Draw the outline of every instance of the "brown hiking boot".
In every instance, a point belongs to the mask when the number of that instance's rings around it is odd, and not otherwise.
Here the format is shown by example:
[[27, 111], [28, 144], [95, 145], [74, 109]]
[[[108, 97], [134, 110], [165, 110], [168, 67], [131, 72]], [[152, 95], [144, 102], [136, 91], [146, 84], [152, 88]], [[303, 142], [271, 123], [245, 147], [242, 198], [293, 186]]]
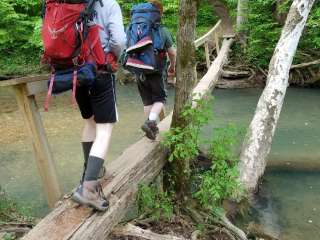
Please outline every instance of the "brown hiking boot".
[[106, 211], [109, 207], [109, 203], [104, 194], [102, 190], [102, 188], [101, 184], [97, 181], [91, 181], [85, 185], [92, 185], [89, 187], [84, 187], [84, 185], [80, 185], [74, 193], [72, 197], [73, 200], [78, 203], [82, 205], [85, 205], [91, 207], [96, 210], [101, 211]]
[[155, 121], [150, 120], [146, 120], [144, 124], [141, 127], [141, 128], [145, 133], [148, 138], [152, 140], [155, 140], [157, 135], [159, 132], [159, 130], [157, 126], [157, 122]]

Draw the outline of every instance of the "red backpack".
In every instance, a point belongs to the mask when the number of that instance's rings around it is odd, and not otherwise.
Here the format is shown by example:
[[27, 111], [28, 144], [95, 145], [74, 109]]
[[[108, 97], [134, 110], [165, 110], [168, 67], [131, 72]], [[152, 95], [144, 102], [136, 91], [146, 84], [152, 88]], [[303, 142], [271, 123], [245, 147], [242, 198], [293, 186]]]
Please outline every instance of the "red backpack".
[[105, 64], [105, 54], [100, 39], [99, 32], [101, 27], [92, 22], [95, 13], [93, 9], [95, 3], [99, 1], [102, 6], [101, 0], [46, 0], [45, 5], [44, 19], [42, 29], [42, 38], [44, 46], [44, 53], [43, 60], [51, 65], [52, 71], [51, 78], [49, 82], [49, 88], [45, 104], [45, 110], [48, 110], [49, 101], [54, 87], [54, 82], [60, 79], [58, 76], [60, 70], [72, 69], [72, 73], [70, 79], [73, 92], [73, 100], [75, 103], [75, 97], [76, 87], [78, 83], [78, 72], [85, 64], [89, 63], [97, 66]]

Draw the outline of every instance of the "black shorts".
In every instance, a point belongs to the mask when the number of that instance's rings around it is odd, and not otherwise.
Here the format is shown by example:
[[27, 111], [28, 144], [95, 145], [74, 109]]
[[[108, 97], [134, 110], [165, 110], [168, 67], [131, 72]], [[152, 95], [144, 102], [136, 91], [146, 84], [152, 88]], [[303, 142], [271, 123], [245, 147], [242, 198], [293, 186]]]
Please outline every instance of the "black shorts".
[[142, 99], [144, 106], [148, 106], [153, 104], [156, 102], [161, 102], [165, 103], [166, 102], [167, 94], [165, 89], [164, 82], [162, 74], [155, 73], [157, 74], [150, 74], [146, 75], [141, 79], [142, 78], [137, 78], [138, 87], [140, 95]]
[[96, 80], [94, 84], [90, 89], [87, 87], [78, 87], [76, 93], [76, 98], [81, 114], [84, 119], [88, 119], [94, 116], [95, 123], [114, 123], [118, 121], [118, 116], [116, 104], [115, 83], [115, 76], [111, 74], [105, 73], [99, 73]]

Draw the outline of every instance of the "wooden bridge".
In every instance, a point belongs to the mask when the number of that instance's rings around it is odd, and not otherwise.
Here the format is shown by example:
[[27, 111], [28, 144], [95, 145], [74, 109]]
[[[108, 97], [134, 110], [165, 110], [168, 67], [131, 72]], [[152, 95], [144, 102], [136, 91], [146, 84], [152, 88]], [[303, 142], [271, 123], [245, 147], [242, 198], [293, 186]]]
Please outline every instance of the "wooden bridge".
[[[48, 239], [52, 240], [83, 239], [105, 239], [112, 230], [124, 217], [129, 206], [135, 201], [139, 183], [150, 183], [159, 175], [166, 161], [166, 152], [161, 145], [159, 141], [151, 141], [146, 138], [143, 138], [125, 150], [121, 156], [107, 166], [107, 171], [106, 176], [103, 182], [103, 190], [105, 194], [110, 200], [110, 209], [105, 213], [98, 213], [89, 208], [76, 204], [67, 197], [59, 201], [62, 196], [57, 177], [52, 152], [51, 152], [35, 99], [35, 94], [45, 91], [48, 76], [35, 76], [3, 81], [0, 81], [0, 87], [12, 87], [15, 91], [16, 96], [20, 111], [23, 113], [24, 118], [34, 150], [36, 162], [41, 177], [48, 201], [49, 206], [55, 206], [51, 213], [39, 222], [23, 239], [26, 240], [35, 240]], [[226, 61], [233, 40], [233, 36], [224, 36], [220, 20], [210, 31], [194, 42], [196, 47], [204, 46], [206, 55], [206, 60], [208, 71], [195, 87], [193, 92], [196, 99], [203, 96], [213, 88], [219, 79], [221, 70]], [[160, 132], [168, 131], [170, 127], [172, 114], [170, 114], [159, 124]], [[218, 55], [212, 63], [210, 59], [210, 53], [215, 49]]]

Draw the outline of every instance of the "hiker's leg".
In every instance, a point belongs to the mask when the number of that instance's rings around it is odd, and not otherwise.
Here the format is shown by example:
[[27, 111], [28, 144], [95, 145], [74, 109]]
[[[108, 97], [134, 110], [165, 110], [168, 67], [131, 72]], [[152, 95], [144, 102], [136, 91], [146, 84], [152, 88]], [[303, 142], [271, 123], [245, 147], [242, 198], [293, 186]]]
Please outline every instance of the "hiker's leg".
[[93, 115], [92, 117], [88, 119], [84, 119], [84, 128], [83, 128], [81, 141], [84, 142], [93, 142], [95, 140], [96, 136], [96, 122], [94, 120]]
[[83, 151], [84, 161], [83, 172], [80, 183], [83, 183], [84, 179], [85, 171], [87, 167], [87, 164], [89, 156], [91, 149], [92, 146], [96, 136], [96, 124], [92, 116], [91, 118], [87, 119], [84, 120], [84, 127], [82, 133], [81, 143]]
[[148, 77], [148, 80], [152, 89], [152, 104], [153, 104], [152, 108], [150, 112], [150, 115], [152, 114], [153, 116], [148, 116], [152, 118], [152, 120], [156, 120], [157, 119], [154, 119], [155, 114], [158, 117], [163, 108], [167, 98], [167, 93], [166, 91], [164, 82], [163, 77], [161, 74], [153, 74]]
[[95, 83], [90, 90], [90, 97], [95, 123], [96, 121], [96, 129], [94, 142], [91, 149], [86, 170], [85, 172], [83, 186], [77, 189], [72, 198], [79, 203], [89, 205], [98, 210], [105, 211], [108, 207], [108, 202], [102, 193], [101, 186], [98, 180], [100, 173], [103, 168], [104, 162], [109, 146], [114, 123], [117, 122], [118, 117], [116, 105], [116, 100], [113, 75], [103, 73], [98, 75]]
[[98, 157], [104, 159], [107, 153], [110, 143], [112, 131], [114, 124], [115, 123], [107, 123], [105, 124], [96, 124], [96, 137], [94, 141], [93, 145], [90, 152], [90, 156], [93, 156]]
[[87, 167], [87, 163], [89, 155], [96, 133], [96, 124], [93, 117], [93, 111], [92, 109], [89, 91], [90, 90], [86, 87], [78, 87], [76, 93], [76, 99], [82, 116], [84, 120], [84, 127], [82, 131], [81, 144], [82, 146], [84, 159], [83, 172], [80, 182], [82, 184], [84, 177], [85, 171]]
[[146, 76], [145, 83], [148, 87], [148, 97], [149, 97], [148, 101], [152, 103], [152, 107], [149, 114], [147, 119], [141, 128], [145, 132], [147, 137], [152, 140], [155, 140], [159, 130], [157, 126], [157, 120], [163, 108], [167, 97], [164, 85], [163, 78], [161, 74], [152, 74]]
[[149, 117], [149, 120], [153, 121], [157, 121], [158, 118], [164, 106], [164, 103], [162, 102], [155, 102], [152, 106], [150, 113], [148, 119]]
[[99, 177], [100, 172], [103, 166], [104, 162], [110, 143], [112, 131], [114, 124], [112, 123], [107, 123], [105, 124], [97, 124], [96, 127], [96, 137], [92, 146], [88, 160], [88, 164], [85, 172], [84, 179], [84, 187], [87, 188], [91, 189], [95, 185], [95, 181], [97, 181]]
[[146, 118], [148, 118], [149, 115], [153, 104], [152, 99], [152, 90], [148, 82], [144, 79], [137, 78], [137, 84], [140, 96], [144, 106], [144, 113]]
[[151, 110], [153, 106], [154, 105], [146, 105], [148, 106], [144, 106], [144, 112], [145, 118], [148, 118], [150, 114]]

